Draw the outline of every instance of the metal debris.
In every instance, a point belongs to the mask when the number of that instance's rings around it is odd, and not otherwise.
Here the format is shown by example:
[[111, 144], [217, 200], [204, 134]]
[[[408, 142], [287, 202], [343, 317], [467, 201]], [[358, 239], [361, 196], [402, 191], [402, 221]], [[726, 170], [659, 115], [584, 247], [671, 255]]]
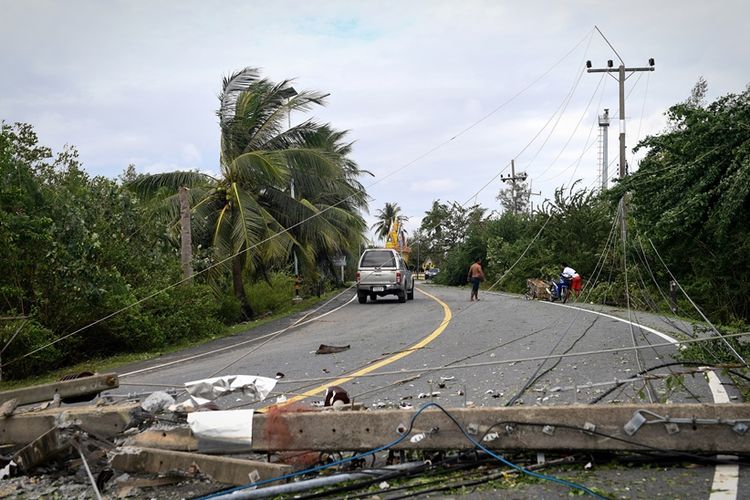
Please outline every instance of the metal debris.
[[195, 403], [199, 405], [208, 403], [222, 396], [236, 391], [240, 391], [244, 394], [250, 396], [251, 401], [263, 401], [276, 385], [277, 381], [276, 379], [266, 377], [242, 375], [229, 375], [227, 376], [217, 377], [193, 381], [185, 383], [185, 387]]

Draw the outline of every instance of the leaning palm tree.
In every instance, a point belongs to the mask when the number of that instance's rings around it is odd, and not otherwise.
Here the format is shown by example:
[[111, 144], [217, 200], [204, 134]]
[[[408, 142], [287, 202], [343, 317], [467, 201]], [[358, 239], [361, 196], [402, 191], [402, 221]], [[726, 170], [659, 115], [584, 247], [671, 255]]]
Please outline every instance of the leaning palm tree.
[[378, 209], [376, 213], [377, 217], [377, 222], [370, 228], [376, 231], [376, 235], [380, 240], [385, 240], [396, 224], [397, 221], [401, 227], [400, 233], [404, 233], [403, 227], [402, 223], [410, 219], [406, 216], [401, 214], [401, 208], [395, 203], [386, 202], [386, 203], [383, 209]]
[[[209, 242], [219, 269], [231, 270], [233, 289], [247, 316], [254, 314], [244, 291], [244, 275], [262, 273], [272, 267], [285, 264], [293, 250], [298, 250], [303, 262], [314, 262], [320, 253], [342, 251], [345, 247], [357, 248], [366, 226], [358, 210], [366, 208], [366, 192], [356, 179], [362, 173], [348, 157], [352, 145], [342, 142], [346, 134], [308, 120], [291, 127], [286, 124], [291, 111], [308, 111], [314, 105], [323, 105], [325, 96], [318, 92], [293, 90], [289, 80], [275, 83], [261, 77], [257, 69], [247, 68], [224, 79], [218, 114], [221, 131], [220, 175], [212, 176], [197, 172], [175, 172], [141, 177], [131, 185], [140, 192], [151, 194], [160, 191], [174, 194], [180, 186], [190, 187], [196, 232]], [[176, 196], [169, 194], [168, 200], [174, 216]]]

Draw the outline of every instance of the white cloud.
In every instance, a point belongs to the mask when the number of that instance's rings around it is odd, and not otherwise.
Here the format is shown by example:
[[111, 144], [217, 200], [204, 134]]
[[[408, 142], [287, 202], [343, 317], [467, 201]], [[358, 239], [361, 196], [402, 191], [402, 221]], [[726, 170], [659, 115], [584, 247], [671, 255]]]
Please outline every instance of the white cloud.
[[[750, 30], [744, 29], [750, 6], [745, 0], [727, 0], [720, 7], [706, 2], [668, 0], [657, 3], [637, 0], [621, 6], [588, 0], [559, 3], [532, 0], [521, 2], [472, 1], [348, 2], [341, 0], [301, 2], [226, 1], [221, 3], [172, 0], [157, 2], [74, 0], [65, 3], [43, 0], [32, 2], [4, 2], [0, 22], [0, 67], [6, 69], [0, 82], [0, 119], [33, 123], [43, 143], [58, 148], [67, 143], [77, 145], [86, 170], [114, 178], [133, 160], [139, 170], [216, 169], [219, 146], [215, 113], [222, 76], [245, 66], [258, 66], [273, 80], [296, 76], [295, 87], [330, 91], [329, 106], [313, 112], [317, 119], [351, 131], [356, 162], [377, 176], [363, 179], [372, 198], [371, 211], [396, 201], [412, 219], [406, 227], [412, 231], [434, 198], [460, 202], [476, 200], [491, 209], [498, 206], [495, 197], [502, 184], [495, 176], [515, 158], [544, 197], [551, 197], [556, 186], [580, 177], [587, 183], [596, 182], [597, 168], [596, 146], [582, 153], [598, 108], [617, 109], [616, 84], [607, 78], [600, 101], [597, 95], [578, 129], [574, 129], [599, 81], [597, 75], [583, 73], [562, 119], [548, 139], [546, 131], [521, 152], [565, 98], [588, 58], [598, 67], [617, 57], [592, 29], [597, 24], [629, 65], [643, 65], [650, 56], [656, 58], [656, 71], [641, 79], [629, 78], [627, 107], [629, 148], [635, 145], [639, 126], [641, 138], [664, 129], [663, 111], [686, 97], [699, 75], [709, 80], [709, 98], [743, 89], [748, 81]], [[578, 44], [578, 48], [527, 90], [516, 96]], [[610, 158], [617, 152], [617, 133], [615, 121], [610, 131]]]
[[455, 190], [459, 183], [450, 178], [443, 178], [435, 179], [428, 176], [424, 180], [412, 182], [409, 189], [413, 192], [424, 193], [428, 193], [438, 198], [446, 193], [449, 193]]
[[189, 163], [198, 163], [202, 158], [201, 154], [197, 146], [191, 143], [183, 144], [182, 151], [182, 161]]

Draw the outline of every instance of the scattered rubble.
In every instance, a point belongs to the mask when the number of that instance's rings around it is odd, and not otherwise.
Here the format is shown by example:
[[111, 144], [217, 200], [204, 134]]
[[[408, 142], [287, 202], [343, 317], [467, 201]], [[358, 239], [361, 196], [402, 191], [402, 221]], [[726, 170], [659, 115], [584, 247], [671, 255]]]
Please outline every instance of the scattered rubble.
[[157, 391], [149, 395], [141, 404], [141, 408], [145, 411], [150, 413], [154, 413], [162, 411], [168, 408], [176, 403], [175, 399], [170, 395], [165, 392]]
[[[230, 487], [268, 480], [281, 495], [307, 482], [309, 487], [323, 477], [291, 482], [275, 480], [314, 465], [330, 464], [353, 459], [337, 480], [350, 480], [361, 475], [379, 482], [388, 478], [350, 471], [363, 469], [368, 460], [346, 454], [378, 449], [410, 430], [398, 446], [387, 451], [401, 456], [399, 466], [404, 466], [405, 451], [446, 450], [472, 450], [472, 446], [455, 422], [462, 422], [467, 432], [491, 446], [505, 450], [528, 449], [630, 450], [641, 445], [636, 442], [599, 439], [598, 434], [617, 435], [636, 410], [666, 415], [665, 405], [633, 405], [546, 407], [475, 408], [475, 403], [467, 400], [462, 408], [449, 409], [451, 420], [439, 410], [421, 407], [416, 414], [411, 400], [439, 397], [440, 391], [406, 395], [396, 402], [384, 400], [373, 404], [382, 411], [364, 411], [341, 386], [329, 386], [319, 408], [290, 404], [285, 395], [276, 397], [277, 404], [261, 412], [250, 409], [220, 410], [219, 398], [230, 395], [232, 406], [238, 392], [256, 401], [263, 401], [275, 386], [276, 378], [236, 375], [188, 382], [189, 400], [179, 402], [165, 392], [155, 392], [139, 401], [108, 402], [104, 397], [91, 405], [66, 405], [57, 392], [43, 391], [61, 406], [12, 403], [39, 397], [15, 391], [13, 397], [0, 392], [0, 434], [7, 457], [0, 457], [0, 497], [47, 498], [92, 498], [97, 491], [107, 498], [185, 498], [213, 493]], [[745, 453], [750, 445], [736, 438], [723, 422], [745, 421], [750, 405], [734, 404], [721, 407], [723, 421], [711, 425], [705, 423], [720, 405], [681, 405], [669, 405], [669, 416], [684, 425], [702, 425], [702, 435], [688, 441], [663, 430], [661, 425], [644, 425], [632, 438], [670, 449], [698, 451]], [[543, 426], [530, 422], [580, 421], [585, 413], [586, 425], [578, 432], [568, 432], [563, 424]], [[76, 397], [75, 382], [89, 394], [92, 382], [82, 377], [65, 386], [66, 397]], [[117, 386], [116, 374], [104, 379], [108, 387]], [[516, 423], [498, 429], [497, 421], [525, 422], [527, 426]], [[499, 398], [503, 393], [491, 389], [485, 395]], [[548, 392], [557, 393], [554, 386]]]

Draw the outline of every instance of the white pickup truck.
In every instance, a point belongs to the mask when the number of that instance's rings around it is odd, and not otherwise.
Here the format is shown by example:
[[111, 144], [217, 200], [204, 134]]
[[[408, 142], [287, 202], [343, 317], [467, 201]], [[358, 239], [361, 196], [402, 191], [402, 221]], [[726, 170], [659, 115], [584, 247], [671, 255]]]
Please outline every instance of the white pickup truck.
[[358, 301], [362, 304], [366, 303], [368, 296], [372, 302], [379, 296], [396, 295], [401, 303], [414, 299], [414, 278], [412, 272], [407, 266], [402, 257], [395, 249], [366, 249], [359, 259], [358, 270], [356, 276]]

